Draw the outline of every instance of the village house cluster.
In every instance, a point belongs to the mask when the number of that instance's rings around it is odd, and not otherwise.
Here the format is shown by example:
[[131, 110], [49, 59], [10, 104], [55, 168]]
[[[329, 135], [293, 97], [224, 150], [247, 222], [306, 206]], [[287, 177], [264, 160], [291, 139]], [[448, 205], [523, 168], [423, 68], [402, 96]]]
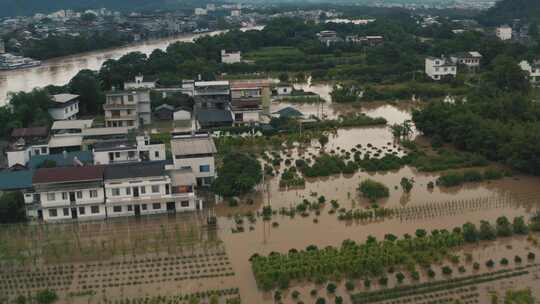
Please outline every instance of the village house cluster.
[[[79, 96], [70, 94], [52, 95], [49, 111], [54, 120], [51, 127], [16, 128], [12, 130], [9, 144], [6, 149], [7, 169], [0, 172], [0, 191], [21, 191], [24, 195], [28, 217], [45, 221], [97, 219], [125, 216], [137, 216], [157, 213], [191, 211], [203, 208], [204, 200], [199, 197], [198, 192], [210, 186], [216, 177], [216, 166], [214, 158], [217, 152], [211, 133], [213, 128], [237, 125], [255, 125], [268, 122], [272, 116], [303, 116], [290, 107], [269, 114], [271, 95], [290, 96], [297, 93], [291, 85], [286, 83], [272, 84], [268, 80], [216, 81], [203, 81], [185, 80], [178, 86], [161, 87], [156, 78], [141, 75], [123, 85], [123, 89], [114, 89], [106, 93], [103, 121], [79, 118]], [[166, 104], [151, 109], [150, 92], [166, 97], [174, 93], [182, 93], [194, 99], [193, 109], [179, 108]], [[153, 120], [179, 122], [179, 128], [173, 127], [166, 142], [151, 134], [151, 125]]]

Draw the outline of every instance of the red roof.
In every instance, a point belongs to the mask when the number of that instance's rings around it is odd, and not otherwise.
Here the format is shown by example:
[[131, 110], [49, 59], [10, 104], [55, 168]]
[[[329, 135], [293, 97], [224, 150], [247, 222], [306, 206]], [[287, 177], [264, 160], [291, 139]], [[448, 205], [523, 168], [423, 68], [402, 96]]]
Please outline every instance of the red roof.
[[33, 127], [29, 128], [16, 128], [12, 130], [11, 137], [17, 138], [26, 137], [47, 137], [48, 135], [48, 128], [46, 127]]
[[44, 168], [38, 169], [34, 175], [32, 180], [33, 184], [55, 183], [70, 182], [79, 182], [88, 181], [103, 180], [104, 166], [84, 166], [82, 167], [68, 167], [48, 168]]

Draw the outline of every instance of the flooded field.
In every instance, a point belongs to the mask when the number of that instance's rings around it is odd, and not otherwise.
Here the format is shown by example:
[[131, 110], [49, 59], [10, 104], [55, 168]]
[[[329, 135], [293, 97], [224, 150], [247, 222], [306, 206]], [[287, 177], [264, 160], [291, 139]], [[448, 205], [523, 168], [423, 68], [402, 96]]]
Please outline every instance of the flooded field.
[[[338, 246], [346, 239], [363, 242], [371, 235], [381, 240], [388, 232], [400, 236], [414, 233], [418, 229], [452, 229], [467, 222], [478, 223], [484, 219], [494, 223], [499, 216], [505, 215], [511, 220], [517, 216], [529, 216], [540, 207], [539, 178], [517, 175], [494, 181], [470, 183], [460, 187], [442, 188], [427, 188], [428, 183], [436, 180], [440, 172], [420, 172], [414, 168], [406, 166], [394, 171], [373, 173], [359, 171], [353, 174], [306, 179], [304, 187], [289, 189], [279, 186], [279, 177], [266, 177], [255, 193], [241, 198], [239, 206], [231, 207], [224, 203], [211, 207], [208, 213], [176, 215], [86, 223], [43, 226], [15, 226], [0, 230], [0, 245], [3, 263], [0, 273], [0, 293], [9, 289], [9, 298], [45, 287], [56, 289], [62, 294], [62, 303], [118, 303], [123, 299], [131, 299], [133, 304], [138, 299], [166, 296], [168, 300], [154, 303], [210, 303], [211, 294], [219, 295], [219, 304], [240, 296], [243, 303], [274, 303], [274, 293], [259, 290], [248, 259], [254, 254], [267, 255], [272, 252], [286, 252], [293, 248]], [[540, 255], [540, 248], [523, 235], [465, 246], [452, 254], [461, 256], [460, 264], [444, 260], [434, 267], [438, 276], [431, 278], [423, 271], [419, 282], [433, 282], [484, 274], [497, 279], [441, 292], [431, 297], [439, 299], [466, 299], [465, 303], [487, 303], [490, 291], [516, 287], [532, 287], [536, 296], [540, 296], [539, 269], [535, 260], [526, 258], [530, 252]], [[340, 129], [330, 135], [323, 151], [339, 153], [356, 148], [363, 154], [379, 150], [401, 156], [407, 152], [394, 141], [388, 126], [362, 128]], [[360, 280], [354, 281], [354, 292], [348, 292], [344, 281], [338, 282], [335, 294], [328, 294], [325, 285], [300, 282], [283, 292], [281, 303], [314, 303], [318, 296], [326, 297], [328, 303], [334, 303], [336, 295], [342, 296], [345, 303], [351, 303], [350, 293], [389, 288], [399, 285], [392, 273], [385, 288], [374, 282], [369, 288]], [[361, 220], [342, 220], [334, 209], [363, 210], [370, 204], [359, 195], [357, 189], [360, 182], [368, 177], [386, 184], [390, 191], [388, 198], [379, 202], [379, 206], [393, 210], [392, 216]], [[372, 117], [384, 117], [390, 125], [410, 119], [411, 104], [396, 105], [374, 104], [358, 106], [336, 105], [326, 102], [323, 111], [330, 118], [341, 114], [361, 111]], [[287, 148], [279, 154], [282, 159], [294, 160], [317, 157], [323, 148], [315, 141], [309, 146]], [[319, 210], [293, 216], [278, 212], [306, 201], [316, 202], [323, 195], [326, 201]], [[273, 104], [273, 110], [289, 105], [307, 114], [316, 114], [321, 105]], [[404, 193], [400, 186], [401, 177], [414, 178], [414, 187], [410, 193]], [[264, 206], [270, 206], [275, 212], [267, 221], [261, 215]], [[314, 90], [327, 99], [327, 86], [321, 85]], [[217, 216], [217, 226], [207, 225], [207, 215]], [[446, 276], [441, 273], [443, 265], [452, 268], [454, 274]], [[427, 303], [430, 298], [412, 297], [412, 303]], [[516, 274], [501, 278], [496, 277], [497, 270]], [[491, 259], [497, 262], [493, 268], [486, 267], [485, 262]], [[502, 257], [511, 261], [508, 266], [498, 265]], [[292, 290], [300, 292], [299, 299], [293, 299]], [[188, 302], [197, 292], [201, 300]], [[481, 264], [480, 270], [473, 269], [473, 261]], [[331, 200], [339, 204], [339, 208], [332, 208]], [[409, 285], [413, 281], [407, 277], [404, 284]], [[383, 300], [379, 303], [404, 303]], [[515, 262], [515, 256], [519, 256], [522, 262]], [[281, 164], [280, 173], [288, 165]]]

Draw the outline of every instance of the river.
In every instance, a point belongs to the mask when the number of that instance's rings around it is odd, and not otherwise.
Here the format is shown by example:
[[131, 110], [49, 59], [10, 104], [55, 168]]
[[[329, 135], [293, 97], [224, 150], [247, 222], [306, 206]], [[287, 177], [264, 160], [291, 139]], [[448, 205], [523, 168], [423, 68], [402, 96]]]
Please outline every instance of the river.
[[[7, 96], [9, 92], [30, 91], [35, 88], [50, 85], [63, 85], [69, 82], [79, 71], [84, 69], [99, 70], [103, 63], [109, 59], [117, 59], [130, 52], [141, 52], [148, 55], [152, 53], [155, 49], [166, 49], [169, 44], [180, 41], [185, 42], [190, 42], [199, 37], [206, 35], [215, 36], [225, 31], [215, 31], [202, 34], [189, 34], [145, 41], [138, 43], [111, 49], [90, 52], [52, 59], [44, 61], [41, 66], [32, 68], [8, 71], [0, 71], [0, 105], [5, 105], [7, 102]], [[255, 29], [256, 30], [262, 29], [262, 26], [256, 26], [242, 28], [243, 31]]]

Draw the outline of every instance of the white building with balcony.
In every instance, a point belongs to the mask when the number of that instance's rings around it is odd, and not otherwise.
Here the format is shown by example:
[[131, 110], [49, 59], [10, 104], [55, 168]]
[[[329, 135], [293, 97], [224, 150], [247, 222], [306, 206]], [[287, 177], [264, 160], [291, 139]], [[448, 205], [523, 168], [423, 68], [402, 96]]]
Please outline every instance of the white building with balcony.
[[94, 162], [97, 165], [103, 165], [124, 163], [148, 161], [158, 161], [166, 159], [166, 151], [165, 144], [163, 143], [152, 140], [147, 134], [143, 136], [137, 136], [135, 141], [126, 138], [120, 139], [103, 140], [95, 143], [92, 150], [93, 154]]
[[174, 168], [184, 170], [191, 170], [195, 177], [198, 186], [210, 186], [216, 176], [215, 159], [215, 155], [217, 151], [216, 147], [212, 138], [208, 133], [198, 133], [194, 134], [188, 133], [173, 133], [171, 140], [171, 148], [173, 156]]
[[34, 189], [34, 196], [39, 202], [38, 216], [47, 222], [51, 221], [93, 219], [102, 219], [106, 217], [104, 189], [103, 186], [103, 166], [84, 166], [80, 167], [41, 168], [36, 171], [33, 177], [32, 182]]
[[133, 216], [145, 215], [169, 212], [170, 213], [196, 210], [202, 206], [199, 206], [194, 192], [195, 180], [194, 176], [190, 170], [184, 170], [183, 172], [173, 171], [169, 172], [165, 171], [165, 162], [148, 162], [146, 163], [137, 163], [108, 166], [105, 170], [104, 176], [105, 180], [104, 185], [107, 198], [106, 203], [108, 217]]
[[48, 109], [49, 113], [54, 120], [69, 120], [76, 119], [79, 112], [79, 104], [78, 95], [68, 94], [58, 94], [52, 96], [52, 102]]
[[118, 127], [137, 128], [151, 123], [150, 91], [146, 89], [138, 89], [140, 90], [120, 91], [111, 91], [106, 94], [106, 102], [103, 106], [105, 117], [105, 123], [106, 127]]
[[440, 80], [447, 77], [455, 77], [457, 74], [457, 68], [456, 64], [449, 60], [443, 57], [442, 58], [428, 57], [425, 60], [425, 72], [431, 79], [436, 80]]
[[450, 56], [451, 61], [455, 64], [466, 67], [473, 70], [477, 69], [480, 67], [480, 63], [483, 56], [478, 52], [476, 51], [469, 51], [471, 52], [467, 52], [457, 53]]

